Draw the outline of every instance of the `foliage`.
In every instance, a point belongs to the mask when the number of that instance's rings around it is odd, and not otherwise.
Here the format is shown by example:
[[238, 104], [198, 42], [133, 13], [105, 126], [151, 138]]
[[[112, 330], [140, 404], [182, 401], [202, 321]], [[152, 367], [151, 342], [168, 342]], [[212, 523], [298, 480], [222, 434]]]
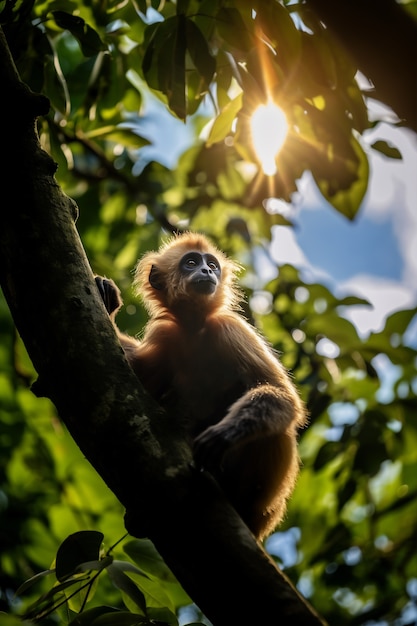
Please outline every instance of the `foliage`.
[[[104, 537], [102, 533], [95, 531], [79, 531], [66, 538], [60, 546], [57, 553], [54, 568], [39, 573], [24, 583], [17, 593], [21, 594], [46, 576], [53, 574], [58, 581], [25, 612], [25, 619], [41, 620], [64, 605], [67, 619], [72, 626], [80, 626], [90, 624], [102, 624], [127, 625], [163, 623], [168, 624], [178, 624], [174, 610], [189, 600], [149, 540], [132, 540], [124, 545], [124, 551], [131, 556], [131, 561], [117, 560], [112, 556], [115, 546], [110, 547], [104, 554], [100, 549]], [[93, 597], [97, 587], [98, 579], [102, 572], [106, 572], [110, 581], [120, 592], [129, 611], [117, 609], [109, 606], [101, 606], [85, 610], [86, 605]], [[140, 562], [140, 568], [131, 562]]]
[[[310, 169], [324, 197], [349, 219], [355, 216], [367, 187], [367, 160], [359, 136], [369, 125], [365, 100], [355, 79], [355, 69], [304, 2], [233, 2], [182, 0], [176, 2], [83, 2], [79, 0], [0, 2], [1, 18], [22, 80], [51, 99], [51, 113], [38, 123], [41, 141], [58, 163], [57, 180], [80, 207], [78, 227], [94, 271], [113, 277], [124, 293], [125, 307], [119, 318], [121, 327], [133, 334], [139, 331], [146, 317], [130, 291], [130, 271], [142, 252], [159, 244], [161, 232], [189, 228], [205, 231], [246, 268], [241, 280], [251, 303], [246, 315], [254, 318], [294, 375], [310, 411], [310, 426], [301, 436], [302, 474], [284, 527], [266, 543], [270, 551], [319, 612], [334, 624], [362, 624], [381, 619], [393, 624], [416, 596], [417, 562], [412, 548], [417, 539], [416, 429], [415, 414], [416, 350], [408, 345], [407, 334], [417, 310], [400, 311], [386, 320], [385, 328], [364, 339], [347, 319], [347, 308], [367, 305], [356, 298], [337, 298], [323, 285], [306, 283], [293, 266], [276, 267], [277, 277], [265, 286], [255, 271], [259, 257], [266, 254], [272, 228], [288, 226], [288, 217], [266, 211], [263, 200], [269, 196], [289, 200], [303, 172]], [[147, 542], [118, 542], [124, 536], [123, 509], [87, 463], [59, 421], [51, 403], [34, 397], [29, 387], [36, 376], [2, 299], [0, 303], [0, 572], [0, 603], [12, 625], [16, 613], [32, 619], [64, 602], [58, 613], [63, 623], [148, 623], [152, 619], [175, 625], [177, 607], [190, 602]], [[277, 159], [278, 174], [274, 178], [261, 175], [247, 135], [250, 111], [270, 96], [283, 105], [292, 131]], [[154, 122], [165, 136], [166, 150], [156, 158], [149, 157], [149, 125]], [[185, 127], [187, 145], [176, 150], [169, 133], [176, 133], [177, 125]], [[387, 392], [380, 377], [389, 363], [397, 376]], [[380, 142], [374, 148], [398, 159], [396, 150]], [[187, 124], [167, 117], [158, 103]], [[13, 594], [29, 578], [34, 585], [26, 584], [17, 598]], [[74, 551], [74, 538], [84, 546], [80, 554]], [[55, 624], [53, 614], [43, 620]]]
[[[265, 197], [264, 180], [243, 164], [257, 164], [257, 158], [250, 146], [249, 117], [259, 104], [273, 99], [285, 111], [290, 129], [284, 148], [277, 158], [278, 173], [268, 180], [268, 195], [290, 200], [303, 171], [310, 170], [325, 198], [339, 211], [349, 218], [355, 217], [367, 187], [368, 176], [367, 157], [359, 141], [360, 134], [370, 125], [364, 96], [355, 78], [356, 68], [305, 2], [289, 2], [284, 6], [275, 0], [235, 3], [189, 0], [175, 4], [163, 1], [156, 12], [148, 2], [97, 2], [90, 5], [73, 0], [36, 2], [32, 9], [31, 22], [26, 18], [33, 2], [26, 0], [4, 12], [3, 21], [13, 20], [6, 27], [22, 79], [36, 91], [44, 92], [51, 99], [52, 111], [43, 128], [48, 147], [61, 167], [99, 178], [109, 175], [132, 186], [149, 204], [151, 215], [165, 213], [166, 206], [155, 207], [155, 189], [149, 190], [151, 172], [143, 173], [137, 181], [130, 173], [136, 150], [146, 142], [136, 115], [146, 88], [151, 90], [180, 119], [199, 119], [202, 108], [216, 116], [205, 145], [200, 143], [197, 174], [206, 173], [219, 153], [228, 161], [224, 184], [247, 207], [260, 207]], [[211, 204], [216, 200], [212, 185], [201, 185], [199, 198], [189, 180], [185, 190], [190, 201]], [[388, 146], [380, 145], [376, 148], [390, 154]], [[118, 153], [117, 165], [113, 167], [115, 149]]]

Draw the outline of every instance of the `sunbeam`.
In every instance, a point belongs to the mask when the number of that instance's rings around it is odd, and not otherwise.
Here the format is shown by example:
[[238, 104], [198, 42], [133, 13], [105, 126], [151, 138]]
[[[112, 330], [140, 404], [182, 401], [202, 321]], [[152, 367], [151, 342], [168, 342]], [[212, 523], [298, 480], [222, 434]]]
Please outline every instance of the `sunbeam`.
[[252, 115], [250, 123], [253, 145], [257, 156], [262, 166], [263, 171], [266, 175], [271, 176], [275, 174], [277, 170], [275, 161], [276, 157], [283, 145], [288, 132], [288, 125], [285, 115], [281, 109], [271, 101], [266, 104], [259, 105]]

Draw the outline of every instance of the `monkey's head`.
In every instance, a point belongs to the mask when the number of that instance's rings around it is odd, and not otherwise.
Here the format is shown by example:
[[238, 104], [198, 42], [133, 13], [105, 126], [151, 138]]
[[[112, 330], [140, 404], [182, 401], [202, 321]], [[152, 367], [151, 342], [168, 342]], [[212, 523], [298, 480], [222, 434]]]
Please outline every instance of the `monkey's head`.
[[[182, 282], [186, 290], [187, 294], [204, 295], [210, 296], [215, 293], [219, 286], [221, 279], [221, 270], [220, 263], [214, 255], [204, 252], [191, 250], [183, 255], [178, 265], [178, 271], [182, 278]], [[155, 289], [159, 289], [159, 273], [157, 267], [153, 266], [148, 280]]]
[[161, 308], [175, 309], [177, 305], [189, 307], [196, 306], [204, 309], [207, 313], [223, 307], [234, 308], [240, 298], [235, 285], [235, 278], [239, 267], [230, 260], [203, 235], [194, 233], [185, 233], [170, 240], [157, 252], [148, 252], [137, 265], [135, 283], [151, 315], [155, 315]]

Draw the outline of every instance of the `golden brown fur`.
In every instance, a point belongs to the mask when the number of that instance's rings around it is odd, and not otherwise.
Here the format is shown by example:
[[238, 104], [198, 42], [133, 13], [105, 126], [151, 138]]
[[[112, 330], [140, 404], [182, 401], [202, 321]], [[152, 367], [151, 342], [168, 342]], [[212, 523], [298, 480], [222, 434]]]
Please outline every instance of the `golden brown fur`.
[[[132, 368], [150, 393], [169, 411], [180, 412], [185, 419], [197, 467], [209, 470], [215, 477], [239, 513], [257, 537], [262, 539], [273, 530], [285, 514], [287, 500], [293, 490], [299, 469], [297, 446], [297, 429], [305, 424], [306, 418], [303, 405], [291, 380], [274, 353], [254, 328], [247, 323], [237, 311], [240, 294], [236, 287], [237, 266], [202, 235], [187, 233], [171, 240], [158, 251], [147, 253], [137, 265], [135, 284], [150, 314], [150, 318], [140, 342], [117, 331]], [[113, 303], [115, 295], [119, 298], [118, 306], [107, 306], [113, 320], [121, 303], [116, 286], [110, 281], [103, 281]]]

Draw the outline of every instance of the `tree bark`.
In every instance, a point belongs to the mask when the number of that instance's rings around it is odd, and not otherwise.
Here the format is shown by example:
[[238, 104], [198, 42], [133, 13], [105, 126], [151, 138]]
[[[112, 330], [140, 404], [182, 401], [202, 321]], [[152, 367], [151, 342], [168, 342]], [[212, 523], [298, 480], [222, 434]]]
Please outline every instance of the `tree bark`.
[[375, 85], [375, 98], [389, 105], [406, 125], [417, 132], [417, 24], [395, 0], [307, 0], [309, 4], [318, 16], [330, 29], [352, 57], [361, 71]]
[[74, 224], [75, 204], [61, 191], [54, 178], [55, 164], [40, 147], [35, 127], [36, 118], [47, 113], [49, 105], [46, 98], [32, 93], [19, 79], [3, 35], [0, 29], [0, 110], [3, 123], [0, 169], [2, 180], [3, 205], [0, 214], [0, 282], [14, 319], [39, 377], [34, 389], [37, 394], [50, 397], [78, 446], [125, 507], [127, 528], [133, 536], [149, 536], [185, 589], [216, 626], [239, 624], [316, 626], [324, 623], [264, 552], [210, 477], [193, 470], [191, 453], [173, 419], [163, 413], [143, 391], [128, 365], [95, 286], [94, 279]]

